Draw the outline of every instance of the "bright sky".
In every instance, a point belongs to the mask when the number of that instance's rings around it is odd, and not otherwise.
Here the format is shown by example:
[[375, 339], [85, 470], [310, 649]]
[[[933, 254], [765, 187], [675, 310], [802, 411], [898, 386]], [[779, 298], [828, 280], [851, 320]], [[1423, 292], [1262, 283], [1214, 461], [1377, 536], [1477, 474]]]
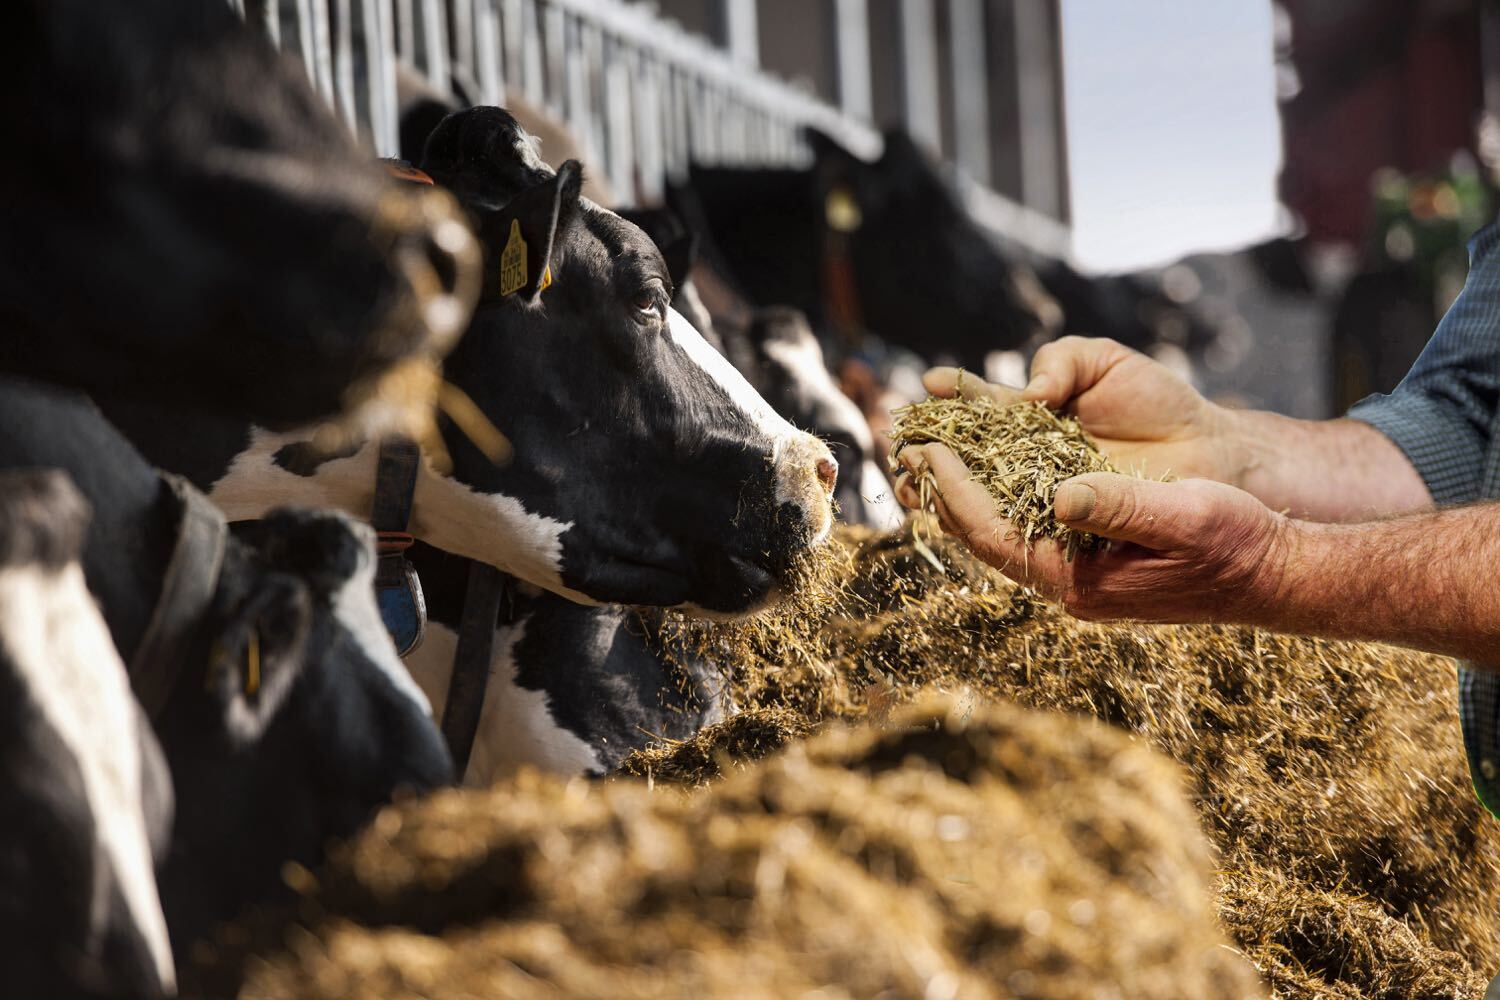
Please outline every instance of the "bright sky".
[[1280, 158], [1280, 135], [1275, 102], [1271, 3], [1263, 0], [1062, 0], [1067, 123], [1077, 259], [1088, 269], [1115, 269], [1159, 264], [1189, 252], [1235, 247], [1273, 235], [1278, 226], [1275, 180]]

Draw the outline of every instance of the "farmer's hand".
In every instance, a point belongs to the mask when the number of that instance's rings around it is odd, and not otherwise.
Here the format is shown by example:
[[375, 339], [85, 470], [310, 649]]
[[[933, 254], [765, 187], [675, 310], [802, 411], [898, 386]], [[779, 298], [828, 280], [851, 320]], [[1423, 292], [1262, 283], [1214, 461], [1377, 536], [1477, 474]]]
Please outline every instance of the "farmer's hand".
[[965, 465], [940, 443], [903, 448], [899, 458], [910, 474], [899, 477], [898, 496], [908, 507], [920, 504], [915, 480], [929, 470], [935, 481], [933, 503], [946, 531], [961, 538], [979, 558], [1060, 603], [1074, 616], [1091, 620], [1124, 618], [1160, 622], [1261, 622], [1276, 602], [1285, 570], [1291, 522], [1240, 489], [1202, 479], [1163, 483], [1108, 473], [1080, 475], [1059, 485], [1055, 499], [1056, 517], [1069, 527], [1115, 540], [1108, 550], [1078, 554], [1068, 562], [1058, 542], [1041, 539], [1028, 548], [1010, 523], [1002, 519], [989, 492], [971, 478]]
[[1033, 400], [1074, 415], [1117, 467], [1149, 476], [1200, 477], [1236, 483], [1241, 459], [1232, 453], [1231, 414], [1205, 399], [1182, 378], [1156, 361], [1111, 340], [1068, 336], [1042, 346], [1032, 361], [1029, 382], [1023, 391], [991, 385], [956, 368], [933, 368], [923, 378], [924, 388], [941, 397], [987, 395], [1004, 402]]

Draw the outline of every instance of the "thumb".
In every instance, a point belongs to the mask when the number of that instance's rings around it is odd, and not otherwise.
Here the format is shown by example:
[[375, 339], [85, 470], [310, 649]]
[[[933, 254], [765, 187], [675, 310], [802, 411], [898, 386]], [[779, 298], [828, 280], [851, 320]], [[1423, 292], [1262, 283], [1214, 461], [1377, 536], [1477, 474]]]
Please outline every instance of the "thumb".
[[1059, 486], [1054, 497], [1054, 509], [1057, 520], [1070, 528], [1159, 550], [1179, 547], [1200, 534], [1209, 500], [1189, 483], [1164, 483], [1111, 473], [1091, 473], [1069, 479]]

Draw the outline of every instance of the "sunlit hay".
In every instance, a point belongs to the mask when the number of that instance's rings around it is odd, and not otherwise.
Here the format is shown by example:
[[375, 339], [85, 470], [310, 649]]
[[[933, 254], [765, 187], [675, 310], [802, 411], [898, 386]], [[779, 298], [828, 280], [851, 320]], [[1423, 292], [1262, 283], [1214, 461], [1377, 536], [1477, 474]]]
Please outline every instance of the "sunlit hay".
[[[853, 571], [822, 613], [779, 641], [774, 635], [720, 663], [745, 711], [792, 710], [814, 726], [875, 716], [932, 687], [979, 705], [991, 700], [1093, 716], [1132, 732], [1183, 764], [1191, 776], [1202, 823], [1221, 854], [1221, 917], [1241, 949], [1288, 996], [1474, 996], [1479, 975], [1500, 969], [1500, 938], [1493, 917], [1500, 902], [1500, 826], [1487, 816], [1470, 789], [1455, 707], [1451, 660], [1379, 645], [1286, 636], [1229, 626], [1158, 626], [1083, 623], [1007, 580], [950, 538], [934, 540], [941, 570], [921, 558], [910, 537], [843, 528], [835, 539], [852, 552]], [[656, 758], [656, 781], [705, 782], [718, 772]], [[1453, 982], [1453, 991], [1429, 992], [1432, 983]]]
[[[1069, 478], [1087, 473], [1116, 471], [1077, 421], [1032, 401], [1005, 405], [983, 396], [970, 399], [929, 398], [894, 411], [891, 462], [904, 446], [934, 443], [946, 445], [968, 468], [972, 477], [993, 495], [1000, 515], [1012, 524], [1027, 545], [1042, 537], [1063, 543], [1067, 556], [1101, 547], [1103, 541], [1096, 535], [1074, 531], [1055, 520], [1054, 501], [1057, 486]], [[924, 509], [931, 510], [932, 476], [923, 475], [918, 482]], [[917, 540], [923, 547], [928, 543], [919, 533]]]
[[[773, 604], [752, 616], [725, 621], [695, 617], [676, 610], [641, 612], [648, 629], [671, 658], [693, 657], [720, 666], [773, 659], [793, 665], [798, 669], [815, 669], [826, 654], [817, 626], [849, 605], [848, 584], [854, 573], [853, 550], [835, 540], [802, 551], [784, 575]], [[734, 671], [724, 670], [731, 681], [731, 696], [737, 704], [744, 704], [744, 693], [733, 687]]]
[[1197, 828], [1177, 767], [1124, 735], [1089, 721], [998, 706], [976, 710], [934, 698], [896, 714], [887, 726], [832, 730], [689, 796], [634, 780], [588, 783], [524, 772], [487, 790], [456, 790], [383, 811], [303, 889], [292, 931], [248, 926], [186, 975], [188, 993], [260, 1000], [409, 997], [724, 998], [767, 1000], [823, 994], [979, 1000], [1093, 1000], [1103, 997], [1245, 1000], [1266, 995], [1245, 960], [1228, 946], [1212, 915], [1213, 854]]
[[790, 710], [761, 708], [744, 711], [704, 728], [688, 740], [663, 739], [631, 753], [619, 766], [621, 773], [686, 785], [699, 785], [721, 776], [732, 765], [762, 758], [809, 734], [812, 728], [803, 716]]

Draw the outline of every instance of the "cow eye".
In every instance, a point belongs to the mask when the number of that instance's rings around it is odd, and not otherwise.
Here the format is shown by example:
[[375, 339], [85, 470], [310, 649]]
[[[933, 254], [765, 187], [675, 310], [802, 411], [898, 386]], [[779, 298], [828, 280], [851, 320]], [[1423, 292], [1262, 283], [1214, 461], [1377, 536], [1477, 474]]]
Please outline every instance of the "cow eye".
[[660, 283], [654, 281], [635, 292], [631, 299], [631, 305], [637, 314], [638, 320], [644, 322], [657, 322], [665, 320], [667, 303], [665, 289]]

